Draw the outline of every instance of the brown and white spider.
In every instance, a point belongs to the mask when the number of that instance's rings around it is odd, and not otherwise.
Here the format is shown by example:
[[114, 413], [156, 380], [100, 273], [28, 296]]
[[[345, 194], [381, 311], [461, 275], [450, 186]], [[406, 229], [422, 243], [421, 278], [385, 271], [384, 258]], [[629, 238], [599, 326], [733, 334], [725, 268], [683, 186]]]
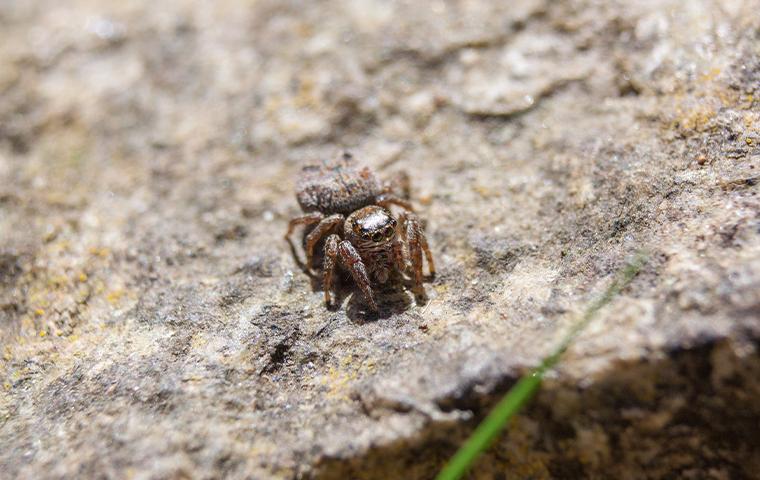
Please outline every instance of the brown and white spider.
[[[324, 248], [323, 285], [326, 304], [330, 304], [334, 270], [337, 263], [349, 271], [354, 281], [360, 288], [369, 307], [374, 311], [378, 309], [372, 290], [372, 280], [382, 284], [387, 282], [394, 270], [402, 274], [411, 273], [415, 293], [422, 294], [423, 266], [422, 256], [424, 251], [431, 277], [435, 274], [434, 262], [421, 224], [408, 199], [409, 185], [408, 176], [402, 174], [394, 181], [381, 183], [369, 167], [360, 168], [350, 154], [345, 153], [338, 159], [304, 167], [296, 183], [296, 197], [305, 215], [290, 220], [285, 239], [289, 238], [297, 225], [317, 225], [307, 234], [305, 243], [306, 267], [310, 272], [315, 248], [321, 239], [328, 235]], [[392, 204], [404, 210], [396, 219], [390, 210]]]

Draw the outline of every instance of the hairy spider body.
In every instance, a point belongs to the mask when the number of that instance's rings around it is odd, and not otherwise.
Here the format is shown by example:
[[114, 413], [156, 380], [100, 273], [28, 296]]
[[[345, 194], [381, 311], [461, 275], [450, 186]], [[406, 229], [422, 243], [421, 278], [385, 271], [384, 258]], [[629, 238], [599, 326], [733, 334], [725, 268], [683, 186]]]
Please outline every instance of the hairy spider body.
[[376, 176], [367, 168], [359, 170], [350, 162], [334, 162], [330, 164], [318, 165], [312, 165], [304, 167], [296, 186], [298, 202], [304, 212], [320, 212], [326, 214], [338, 213], [347, 215], [360, 208], [374, 203], [376, 199], [382, 192], [382, 187]]
[[[393, 181], [382, 183], [370, 169], [358, 167], [350, 154], [345, 154], [337, 160], [304, 167], [296, 185], [296, 197], [305, 214], [290, 221], [286, 235], [287, 239], [298, 225], [317, 225], [305, 236], [306, 268], [311, 269], [314, 250], [319, 241], [326, 236], [323, 275], [325, 299], [329, 305], [335, 267], [339, 264], [349, 271], [371, 309], [377, 310], [371, 282], [386, 283], [394, 270], [402, 274], [411, 272], [415, 292], [422, 293], [422, 254], [426, 257], [430, 274], [434, 276], [435, 268], [425, 235], [408, 199], [408, 177], [403, 174]], [[390, 209], [392, 204], [404, 210], [396, 219]]]
[[394, 258], [393, 253], [397, 222], [388, 210], [377, 206], [368, 206], [354, 212], [348, 217], [344, 225], [344, 236], [357, 250], [368, 268], [368, 274], [380, 283], [386, 282], [393, 267]]

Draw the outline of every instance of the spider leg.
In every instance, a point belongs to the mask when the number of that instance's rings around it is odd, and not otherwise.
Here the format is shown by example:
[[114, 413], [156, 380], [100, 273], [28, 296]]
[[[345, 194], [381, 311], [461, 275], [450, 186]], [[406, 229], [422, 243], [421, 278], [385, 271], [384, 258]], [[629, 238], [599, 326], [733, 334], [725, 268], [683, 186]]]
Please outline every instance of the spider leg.
[[402, 235], [406, 243], [406, 255], [411, 262], [413, 278], [414, 278], [415, 290], [420, 291], [422, 288], [423, 264], [422, 257], [423, 251], [428, 264], [428, 268], [431, 276], [435, 275], [435, 268], [431, 252], [428, 245], [426, 237], [420, 225], [419, 220], [415, 214], [411, 212], [405, 212], [400, 217], [400, 227]]
[[395, 268], [399, 273], [403, 274], [407, 271], [408, 265], [408, 253], [405, 249], [405, 242], [397, 237], [393, 242], [392, 249], [393, 259]]
[[435, 266], [431, 250], [430, 250], [426, 236], [423, 230], [420, 228], [419, 236], [420, 244], [425, 255], [428, 266], [429, 276], [434, 277], [436, 273]]
[[305, 248], [306, 252], [306, 264], [307, 268], [311, 268], [314, 249], [319, 240], [332, 230], [335, 226], [343, 224], [344, 216], [340, 214], [334, 214], [322, 219], [314, 229], [307, 235]]
[[388, 181], [384, 182], [382, 193], [394, 194], [403, 199], [409, 199], [411, 190], [410, 183], [410, 179], [408, 173], [405, 171], [397, 171]]
[[[354, 246], [349, 241], [342, 241], [337, 246], [337, 253], [342, 265], [351, 273], [354, 281], [360, 288], [368, 304], [373, 311], [377, 311], [378, 308], [373, 295], [369, 278], [366, 268], [360, 256]], [[330, 239], [334, 238], [331, 235]]]
[[387, 208], [391, 205], [396, 205], [401, 207], [408, 211], [414, 211], [412, 204], [407, 200], [401, 198], [391, 193], [383, 193], [377, 197], [375, 203], [383, 208]]
[[330, 305], [331, 301], [330, 292], [332, 288], [334, 271], [338, 254], [338, 246], [341, 238], [336, 234], [332, 234], [327, 239], [325, 246], [325, 252], [323, 270], [323, 286], [326, 305]]
[[310, 225], [316, 223], [320, 221], [324, 218], [323, 214], [319, 212], [315, 212], [303, 215], [290, 220], [287, 231], [284, 237], [287, 240], [290, 235], [292, 234], [294, 229], [299, 225]]

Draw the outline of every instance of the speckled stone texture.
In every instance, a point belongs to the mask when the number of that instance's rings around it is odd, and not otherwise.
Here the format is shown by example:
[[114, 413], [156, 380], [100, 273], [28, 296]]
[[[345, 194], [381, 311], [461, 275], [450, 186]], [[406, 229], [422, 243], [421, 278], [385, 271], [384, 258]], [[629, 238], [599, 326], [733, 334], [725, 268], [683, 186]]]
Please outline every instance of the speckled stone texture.
[[[645, 249], [651, 259], [632, 285], [599, 313], [534, 400], [472, 473], [472, 478], [754, 478], [760, 470], [760, 197], [760, 5], [757, 0], [437, 2], [345, 1], [0, 1], [0, 478], [431, 478], [492, 403], [547, 352], [633, 253]], [[304, 163], [335, 156], [345, 148], [384, 177], [407, 169], [439, 271], [422, 305], [403, 289], [379, 292], [380, 315], [368, 315], [361, 297], [346, 281], [336, 310], [325, 309], [319, 281], [312, 282], [299, 268], [283, 238], [288, 220], [299, 212], [292, 181]]]

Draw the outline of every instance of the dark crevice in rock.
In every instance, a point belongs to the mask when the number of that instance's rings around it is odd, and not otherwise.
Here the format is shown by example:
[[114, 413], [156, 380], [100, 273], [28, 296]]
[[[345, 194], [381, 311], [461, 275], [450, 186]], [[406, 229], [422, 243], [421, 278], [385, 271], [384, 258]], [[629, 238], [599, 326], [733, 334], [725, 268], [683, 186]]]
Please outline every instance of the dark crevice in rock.
[[[735, 355], [735, 346], [716, 338], [694, 347], [674, 349], [665, 359], [642, 359], [620, 363], [588, 387], [580, 388], [572, 383], [547, 382], [537, 396], [472, 470], [472, 478], [492, 478], [488, 472], [519, 472], [530, 466], [537, 477], [568, 478], [610, 476], [618, 478], [647, 471], [650, 478], [671, 478], [712, 470], [739, 479], [750, 479], [760, 460], [755, 451], [746, 447], [753, 444], [760, 418], [760, 406], [755, 400], [760, 393], [760, 341], [756, 340], [752, 352], [742, 356]], [[473, 409], [477, 414], [467, 429], [434, 421], [417, 437], [374, 447], [360, 455], [349, 458], [323, 458], [310, 478], [329, 479], [348, 478], [363, 479], [406, 478], [411, 480], [432, 478], [470, 431], [515, 379], [511, 378], [495, 385], [489, 395], [475, 394], [473, 388], [464, 388], [461, 396], [437, 402], [442, 409], [459, 408]]]

